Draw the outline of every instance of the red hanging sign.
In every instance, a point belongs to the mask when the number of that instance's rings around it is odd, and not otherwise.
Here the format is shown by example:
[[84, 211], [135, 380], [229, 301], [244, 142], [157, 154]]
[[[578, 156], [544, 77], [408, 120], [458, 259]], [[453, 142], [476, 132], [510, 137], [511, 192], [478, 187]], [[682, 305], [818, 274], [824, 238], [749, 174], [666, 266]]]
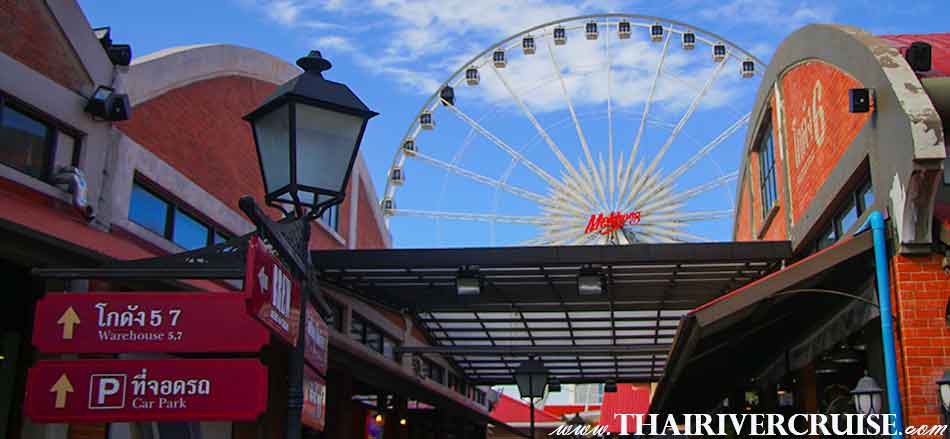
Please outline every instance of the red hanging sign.
[[305, 359], [314, 370], [321, 375], [325, 375], [327, 370], [328, 331], [328, 327], [314, 307], [309, 302], [306, 307], [307, 317], [306, 315], [305, 342], [304, 349]]
[[91, 293], [49, 293], [37, 302], [34, 323], [32, 342], [41, 352], [62, 353], [180, 352], [256, 352], [269, 341], [268, 331], [246, 314], [246, 296], [235, 293], [168, 293], [100, 293]]
[[277, 335], [292, 345], [296, 346], [299, 332], [299, 320], [301, 309], [301, 286], [290, 272], [270, 253], [258, 236], [253, 236], [248, 247], [244, 286], [248, 299], [248, 312], [263, 323]]
[[201, 421], [254, 421], [267, 407], [267, 370], [257, 359], [151, 359], [147, 360], [103, 360], [41, 361], [28, 371], [24, 409], [27, 416], [35, 423], [88, 422]]
[[325, 425], [326, 395], [326, 387], [325, 382], [314, 370], [309, 367], [305, 366], [305, 370], [303, 387], [304, 395], [304, 401], [301, 414], [302, 423], [312, 429], [319, 431], [323, 431]]

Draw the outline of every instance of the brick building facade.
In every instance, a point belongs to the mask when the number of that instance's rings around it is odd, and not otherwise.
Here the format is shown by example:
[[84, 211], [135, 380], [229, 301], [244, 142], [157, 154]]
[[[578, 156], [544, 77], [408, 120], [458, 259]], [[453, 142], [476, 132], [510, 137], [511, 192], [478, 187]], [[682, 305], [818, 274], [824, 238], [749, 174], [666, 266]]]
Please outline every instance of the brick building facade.
[[[898, 357], [900, 389], [905, 425], [941, 424], [935, 382], [950, 366], [950, 326], [947, 315], [950, 286], [947, 229], [943, 206], [950, 204], [950, 190], [943, 173], [950, 102], [946, 97], [950, 81], [948, 34], [873, 36], [852, 27], [812, 25], [791, 34], [777, 50], [760, 88], [746, 145], [738, 190], [734, 236], [735, 240], [790, 240], [797, 255], [802, 259], [843, 241], [860, 229], [872, 210], [882, 211], [888, 219], [892, 300], [897, 322], [894, 336]], [[905, 57], [908, 46], [917, 41], [931, 44], [933, 65], [929, 70], [915, 69]], [[850, 112], [850, 89], [869, 89], [873, 97], [869, 112]], [[771, 166], [773, 175], [762, 171], [764, 166]], [[775, 159], [762, 159], [766, 153]], [[768, 201], [770, 190], [776, 195]]]

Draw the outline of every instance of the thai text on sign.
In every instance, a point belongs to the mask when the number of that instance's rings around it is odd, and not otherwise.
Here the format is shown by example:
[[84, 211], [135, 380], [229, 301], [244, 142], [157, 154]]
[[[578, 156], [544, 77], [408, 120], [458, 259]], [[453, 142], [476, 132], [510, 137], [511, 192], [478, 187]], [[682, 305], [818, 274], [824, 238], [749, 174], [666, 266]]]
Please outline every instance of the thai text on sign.
[[235, 293], [192, 293], [164, 292], [108, 293], [94, 292], [90, 293], [48, 293], [38, 301], [34, 320], [33, 343], [40, 351], [60, 353], [182, 352], [256, 352], [269, 341], [268, 331], [246, 313], [246, 295]]
[[24, 404], [25, 414], [35, 422], [100, 422], [253, 420], [265, 410], [267, 398], [267, 369], [256, 359], [153, 359], [149, 360], [101, 360], [41, 361], [28, 371], [26, 398]]

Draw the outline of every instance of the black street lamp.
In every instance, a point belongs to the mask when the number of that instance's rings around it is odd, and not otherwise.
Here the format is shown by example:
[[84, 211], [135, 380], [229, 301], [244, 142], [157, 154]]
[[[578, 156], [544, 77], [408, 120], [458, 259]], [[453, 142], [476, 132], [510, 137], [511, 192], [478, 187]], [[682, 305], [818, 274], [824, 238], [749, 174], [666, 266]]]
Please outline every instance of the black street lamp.
[[322, 73], [331, 67], [330, 62], [322, 58], [319, 51], [311, 51], [309, 55], [298, 60], [297, 64], [305, 71], [282, 85], [256, 109], [244, 117], [252, 126], [266, 192], [265, 200], [268, 205], [278, 208], [289, 214], [288, 207], [299, 217], [305, 215], [317, 218], [325, 208], [342, 202], [350, 175], [368, 119], [379, 114], [370, 110], [346, 85], [324, 79]]
[[[287, 261], [301, 281], [302, 305], [306, 305], [312, 296], [325, 318], [328, 312], [312, 271], [309, 251], [310, 221], [319, 217], [328, 208], [342, 202], [367, 122], [376, 115], [345, 85], [324, 79], [322, 73], [332, 66], [317, 50], [296, 61], [304, 72], [278, 87], [259, 107], [243, 118], [251, 124], [264, 183], [266, 204], [279, 209], [288, 217], [275, 223], [258, 207], [253, 197], [245, 196], [240, 201], [240, 207], [270, 240], [279, 254]], [[297, 346], [290, 354], [288, 373], [288, 392], [286, 434], [287, 439], [299, 439], [302, 433], [301, 412], [303, 404], [304, 352], [304, 333], [306, 312], [300, 312]]]
[[[944, 371], [944, 373], [942, 377], [936, 381], [938, 389], [938, 397], [945, 425], [950, 423], [950, 369]], [[945, 431], [945, 437], [950, 438], [950, 430]]]
[[541, 361], [531, 356], [528, 360], [520, 364], [514, 371], [514, 377], [518, 387], [521, 398], [528, 397], [530, 401], [529, 409], [530, 417], [530, 437], [535, 438], [534, 411], [534, 399], [543, 397], [547, 383], [549, 373]]
[[854, 404], [855, 408], [859, 414], [869, 415], [876, 414], [880, 414], [882, 409], [882, 395], [884, 391], [874, 379], [868, 375], [859, 380], [855, 388], [850, 392], [854, 399]]

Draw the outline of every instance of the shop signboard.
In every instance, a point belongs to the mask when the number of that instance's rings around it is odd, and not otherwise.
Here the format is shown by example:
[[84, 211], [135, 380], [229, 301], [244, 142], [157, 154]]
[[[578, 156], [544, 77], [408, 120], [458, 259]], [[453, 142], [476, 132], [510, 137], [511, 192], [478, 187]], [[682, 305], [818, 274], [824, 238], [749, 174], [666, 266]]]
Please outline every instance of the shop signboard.
[[325, 375], [327, 370], [328, 327], [314, 307], [308, 303], [306, 307], [305, 349], [304, 350], [306, 362], [320, 375]]
[[304, 401], [301, 414], [302, 423], [312, 429], [318, 431], [323, 431], [326, 420], [326, 382], [310, 367], [305, 365], [305, 370], [303, 386], [304, 396]]
[[246, 296], [238, 293], [168, 292], [94, 293], [49, 293], [37, 302], [32, 341], [39, 351], [52, 353], [195, 352], [256, 352], [269, 341], [268, 331], [246, 313]]
[[239, 359], [180, 359], [40, 361], [28, 371], [24, 407], [25, 414], [35, 423], [90, 422], [149, 422], [153, 421], [176, 422], [199, 421], [254, 421], [267, 407], [267, 371], [258, 359]]
[[299, 320], [301, 309], [301, 301], [300, 284], [291, 273], [267, 248], [258, 236], [253, 236], [248, 245], [244, 286], [248, 299], [248, 312], [269, 328], [272, 332], [291, 345], [296, 346], [299, 332]]

